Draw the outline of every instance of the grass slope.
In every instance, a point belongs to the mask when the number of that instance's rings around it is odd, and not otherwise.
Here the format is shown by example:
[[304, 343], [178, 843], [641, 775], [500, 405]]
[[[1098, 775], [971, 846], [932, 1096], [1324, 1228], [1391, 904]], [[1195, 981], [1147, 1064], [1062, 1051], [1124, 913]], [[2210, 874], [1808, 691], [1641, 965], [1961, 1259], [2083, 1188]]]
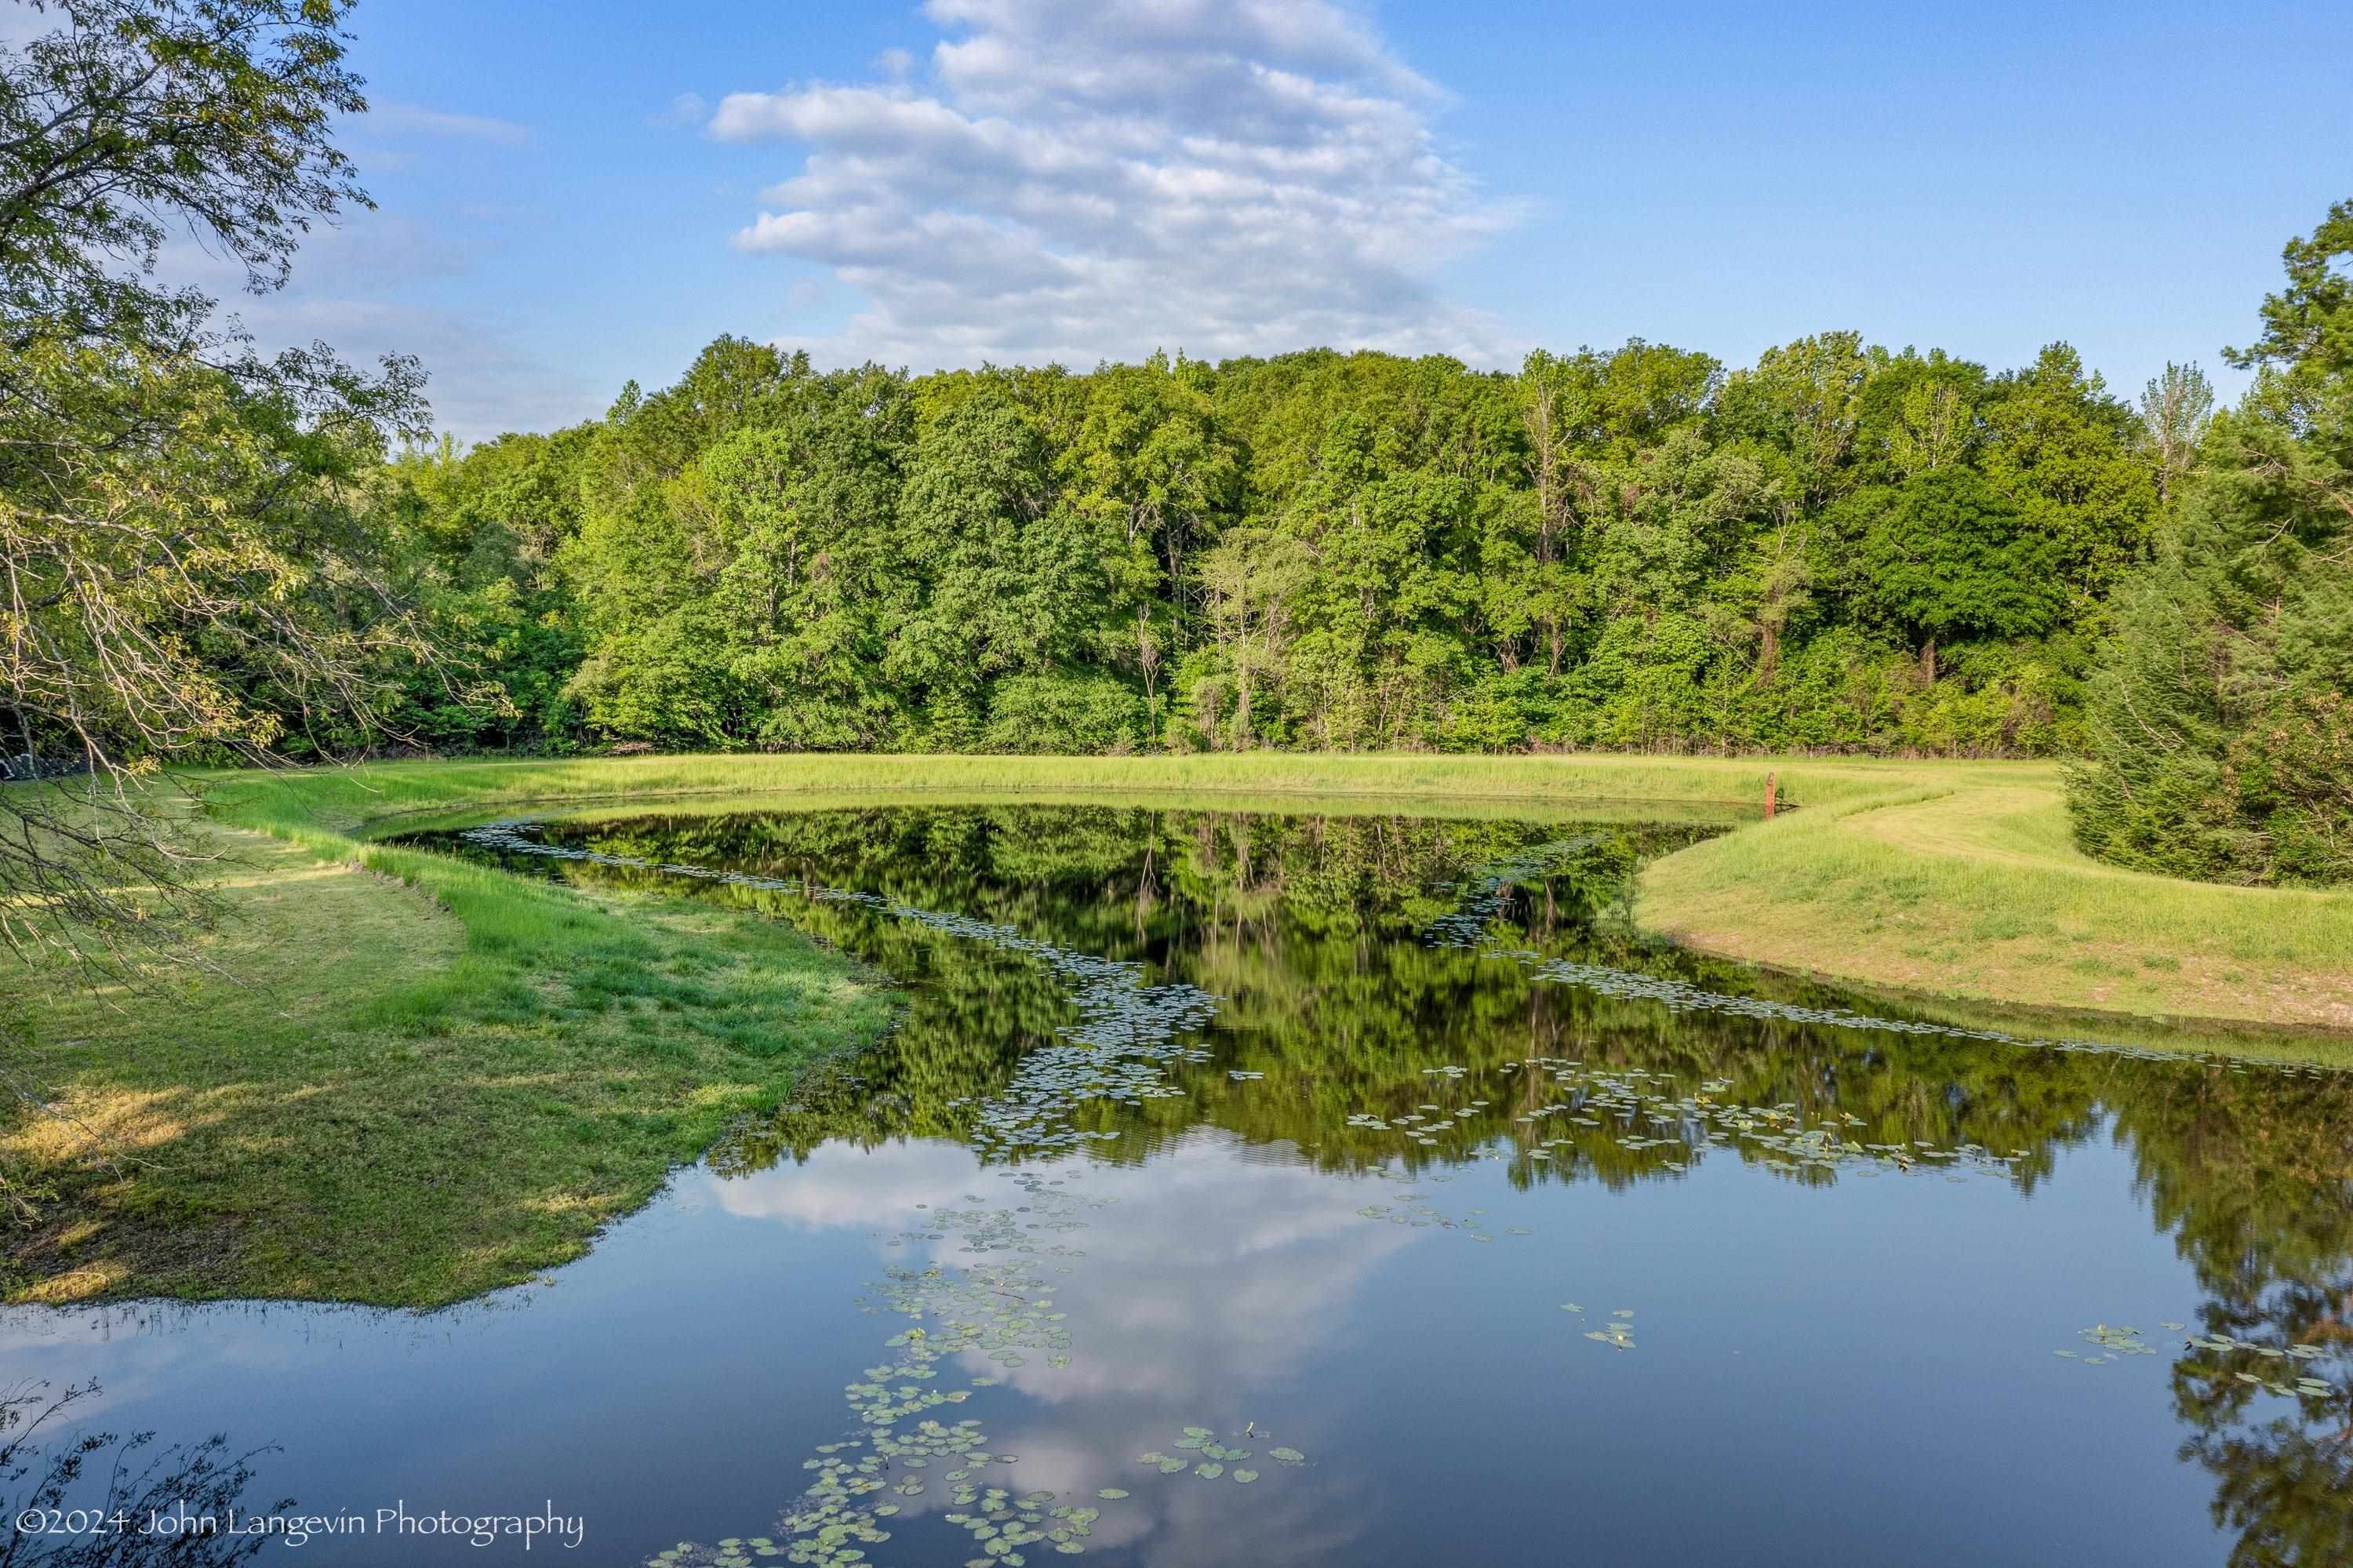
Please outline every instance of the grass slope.
[[685, 901], [590, 896], [369, 839], [431, 814], [794, 790], [808, 800], [887, 792], [1137, 800], [1208, 795], [1258, 807], [1302, 798], [1540, 802], [1554, 810], [1627, 801], [1756, 804], [1769, 769], [1800, 810], [1694, 847], [1649, 868], [1639, 909], [1644, 924], [1720, 955], [1952, 1000], [2283, 1027], [2353, 1027], [2353, 895], [2224, 888], [2124, 873], [2086, 861], [2069, 843], [2056, 768], [2025, 764], [1624, 758], [1249, 756], [1139, 758], [750, 757], [395, 764], [208, 780], [215, 832], [239, 845], [239, 866], [222, 885], [227, 917], [202, 941], [218, 973], [158, 975], [147, 988], [91, 996], [56, 974], [13, 977], [39, 1043], [18, 1066], [125, 1155], [101, 1161], [69, 1121], [21, 1114], [0, 1127], [0, 1158], [45, 1193], [43, 1224], [8, 1235], [7, 1294], [56, 1301], [96, 1295], [274, 1296], [430, 1305], [522, 1278], [580, 1252], [601, 1224], [638, 1204], [736, 1113], [774, 1103], [813, 1057], [872, 1038], [889, 1015], [886, 993], [786, 927]]
[[646, 1202], [674, 1163], [696, 1158], [733, 1116], [774, 1106], [810, 1059], [871, 1041], [889, 1018], [888, 992], [786, 927], [683, 901], [590, 897], [436, 856], [317, 837], [286, 842], [211, 829], [236, 861], [219, 886], [224, 917], [197, 942], [210, 970], [157, 969], [138, 985], [91, 992], [56, 972], [24, 987], [35, 1043], [12, 1064], [20, 1081], [44, 1086], [60, 1116], [18, 1113], [0, 1128], [0, 1159], [36, 1192], [38, 1221], [4, 1232], [6, 1296], [58, 1302], [100, 1296], [269, 1297], [432, 1306], [524, 1279], [583, 1252], [598, 1226]]
[[219, 793], [229, 818], [281, 832], [357, 832], [403, 813], [659, 795], [740, 794], [765, 790], [1192, 794], [1261, 800], [1300, 795], [1508, 800], [1760, 803], [1767, 772], [1777, 774], [1782, 798], [1805, 807], [1662, 860], [1644, 875], [1640, 916], [1649, 927], [1710, 952], [1877, 988], [1976, 1002], [2286, 1029], [2353, 1030], [2353, 894], [2226, 887], [2126, 872], [2090, 861], [2072, 846], [2057, 764], [1627, 757], [1324, 756], [1255, 753], [1175, 758], [700, 757], [522, 762], [411, 763], [237, 780]]
[[2353, 1029], [2353, 894], [2229, 887], [2126, 872], [2089, 860], [2073, 847], [2057, 767], [2046, 764], [1791, 765], [1781, 780], [1811, 808], [1690, 849], [1654, 864], [1645, 875], [1641, 916], [1651, 927], [1709, 951], [1869, 985], [1955, 999], [2129, 1015], [2144, 1019], [2341, 1031]]

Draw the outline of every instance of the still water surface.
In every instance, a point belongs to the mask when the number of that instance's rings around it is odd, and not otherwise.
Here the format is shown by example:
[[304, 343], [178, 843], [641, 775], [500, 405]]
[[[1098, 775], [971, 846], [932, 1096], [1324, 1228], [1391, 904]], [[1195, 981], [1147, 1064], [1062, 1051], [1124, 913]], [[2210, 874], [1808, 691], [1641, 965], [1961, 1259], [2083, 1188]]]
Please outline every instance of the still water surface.
[[1715, 830], [1703, 824], [1068, 806], [934, 806], [580, 816], [440, 838], [525, 872], [765, 907], [899, 979], [911, 1001], [889, 1042], [736, 1136], [552, 1279], [437, 1315], [249, 1304], [0, 1313], [9, 1377], [101, 1383], [90, 1425], [256, 1448], [245, 1508], [498, 1515], [553, 1509], [586, 1521], [577, 1550], [370, 1532], [300, 1548], [316, 1562], [1015, 1563], [1084, 1554], [1109, 1564], [1804, 1563], [2341, 1564], [2353, 1561], [2347, 1306], [2353, 1285], [2352, 1086], [2308, 1070], [1998, 1042], [1858, 1022], [1839, 996], [1650, 948], [1631, 936], [1622, 890], [1639, 861]]

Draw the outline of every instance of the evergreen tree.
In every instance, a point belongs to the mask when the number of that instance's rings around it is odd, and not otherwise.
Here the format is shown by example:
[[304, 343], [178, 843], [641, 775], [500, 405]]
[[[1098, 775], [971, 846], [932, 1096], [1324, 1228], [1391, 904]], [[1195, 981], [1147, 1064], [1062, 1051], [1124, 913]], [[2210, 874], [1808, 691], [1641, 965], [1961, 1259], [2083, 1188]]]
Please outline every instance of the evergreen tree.
[[2232, 882], [2328, 884], [2353, 880], [2353, 286], [2342, 266], [2353, 254], [2353, 201], [2338, 203], [2314, 234], [2285, 248], [2288, 286], [2264, 302], [2263, 339], [2230, 357], [2259, 374], [2241, 407], [2215, 419], [2174, 529], [2152, 567], [2122, 596], [2117, 629], [2092, 684], [2089, 760], [2070, 777], [2076, 839], [2087, 852], [2128, 866]]

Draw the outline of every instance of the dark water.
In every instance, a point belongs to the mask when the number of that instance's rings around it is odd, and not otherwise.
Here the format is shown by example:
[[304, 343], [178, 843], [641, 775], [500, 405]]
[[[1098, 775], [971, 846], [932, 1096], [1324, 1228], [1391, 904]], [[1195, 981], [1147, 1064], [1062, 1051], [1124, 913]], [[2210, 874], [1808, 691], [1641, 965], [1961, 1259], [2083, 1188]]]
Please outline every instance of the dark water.
[[[369, 1528], [299, 1548], [339, 1564], [483, 1561], [1007, 1563], [1082, 1553], [1113, 1564], [2353, 1563], [2351, 1086], [2341, 1075], [1820, 1022], [1842, 999], [1645, 948], [1622, 903], [1628, 872], [1704, 827], [1039, 807], [930, 807], [554, 821], [462, 843], [526, 871], [766, 907], [901, 979], [912, 1000], [892, 1041], [730, 1140], [554, 1280], [434, 1316], [264, 1305], [0, 1314], [9, 1377], [101, 1381], [104, 1393], [69, 1418], [256, 1456], [240, 1507], [364, 1516]], [[375, 1532], [376, 1510], [518, 1516], [547, 1508], [585, 1524], [581, 1546]]]

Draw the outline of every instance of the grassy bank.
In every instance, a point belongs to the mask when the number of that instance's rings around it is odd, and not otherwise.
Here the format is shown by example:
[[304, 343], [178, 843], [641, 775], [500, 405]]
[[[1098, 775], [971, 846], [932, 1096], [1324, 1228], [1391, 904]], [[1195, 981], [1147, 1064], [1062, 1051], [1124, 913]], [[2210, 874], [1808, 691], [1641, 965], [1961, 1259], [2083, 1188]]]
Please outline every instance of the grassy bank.
[[361, 833], [410, 813], [664, 795], [871, 791], [1191, 794], [1272, 802], [1297, 795], [1507, 801], [1759, 804], [1768, 771], [1800, 809], [1667, 858], [1645, 874], [1639, 916], [1648, 927], [1711, 952], [1883, 989], [1975, 1002], [2278, 1028], [2353, 1030], [2353, 894], [2228, 888], [2118, 871], [2086, 860], [2070, 843], [2058, 767], [2038, 763], [1583, 757], [1312, 756], [1261, 754], [1114, 758], [797, 757], [652, 758], [569, 762], [419, 763], [238, 781], [219, 793], [229, 819], [282, 832]]
[[2226, 887], [2126, 872], [2090, 861], [2073, 847], [2056, 767], [1987, 763], [1890, 766], [1879, 786], [1810, 795], [1815, 770], [1799, 765], [1782, 773], [1810, 809], [1693, 848], [1653, 865], [1644, 878], [1644, 923], [1703, 949], [1859, 983], [1945, 998], [2125, 1015], [2145, 1020], [2353, 1031], [2353, 894]]
[[33, 1023], [34, 1045], [11, 1062], [17, 1078], [54, 1096], [53, 1115], [17, 1112], [0, 1130], [0, 1157], [34, 1194], [37, 1221], [5, 1232], [8, 1298], [62, 1301], [111, 1295], [257, 1296], [432, 1306], [524, 1279], [581, 1253], [602, 1224], [643, 1203], [676, 1162], [694, 1159], [734, 1116], [775, 1105], [811, 1058], [871, 1040], [888, 1020], [888, 992], [785, 926], [679, 900], [591, 896], [435, 857], [309, 832], [288, 841], [201, 828], [230, 859], [218, 884], [222, 917], [195, 943], [206, 969], [153, 969], [139, 985], [86, 991], [67, 972], [1, 976]]
[[[706, 758], [405, 764], [209, 779], [209, 824], [237, 858], [221, 887], [225, 918], [198, 943], [216, 969], [91, 996], [59, 974], [8, 976], [37, 1034], [22, 1078], [54, 1088], [62, 1118], [19, 1114], [0, 1131], [0, 1152], [39, 1192], [43, 1223], [10, 1234], [5, 1287], [14, 1298], [259, 1295], [429, 1305], [528, 1277], [582, 1250], [599, 1224], [644, 1201], [673, 1162], [693, 1157], [735, 1113], [776, 1103], [811, 1058], [873, 1037], [889, 1015], [885, 992], [786, 928], [700, 903], [594, 894], [522, 880], [378, 840], [387, 832], [456, 814], [793, 792], [807, 804], [878, 795], [1145, 800], [1210, 796], [1241, 808], [1330, 801], [1615, 815], [1637, 800], [1702, 812], [1757, 804], [1768, 769], [1800, 809], [1669, 856], [1646, 873], [1638, 915], [1646, 925], [1722, 955], [1969, 1004], [2051, 1006], [2146, 1020], [2207, 1020], [2279, 1028], [2353, 1028], [2353, 896], [2227, 889], [2116, 872], [2085, 861], [2069, 846], [2056, 769], [2040, 765], [1620, 758], [1312, 757], [1256, 755], [1159, 758]], [[96, 1158], [83, 1128], [102, 1133], [113, 1157]]]

